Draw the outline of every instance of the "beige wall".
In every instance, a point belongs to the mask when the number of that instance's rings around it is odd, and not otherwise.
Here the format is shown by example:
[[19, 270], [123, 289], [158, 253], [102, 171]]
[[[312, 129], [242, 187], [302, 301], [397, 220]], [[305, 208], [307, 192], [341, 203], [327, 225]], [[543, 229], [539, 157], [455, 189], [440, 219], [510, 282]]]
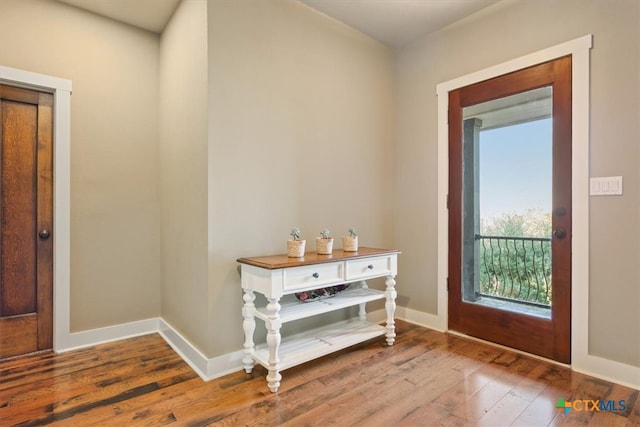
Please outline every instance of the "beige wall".
[[321, 228], [329, 227], [337, 238], [351, 226], [358, 227], [364, 246], [393, 246], [393, 217], [392, 190], [394, 115], [393, 52], [357, 32], [292, 0], [207, 2], [192, 0], [182, 2], [162, 37], [49, 0], [0, 0], [0, 64], [72, 80], [72, 256], [71, 313], [72, 332], [161, 316], [210, 358], [240, 349], [242, 344], [241, 297], [235, 259], [239, 257], [284, 251], [290, 227], [300, 226], [313, 251], [313, 240]]
[[397, 213], [395, 220], [397, 234], [396, 245], [403, 250], [402, 277], [407, 286], [400, 287], [400, 302], [413, 309], [431, 313], [437, 313], [436, 257], [437, 215], [436, 209], [437, 179], [437, 117], [435, 89], [437, 84], [591, 33], [594, 37], [594, 46], [591, 52], [591, 176], [623, 175], [625, 194], [621, 197], [592, 197], [590, 211], [590, 327], [589, 348], [591, 354], [640, 367], [640, 296], [638, 262], [640, 256], [639, 213], [640, 153], [638, 149], [640, 108], [639, 103], [639, 0], [621, 0], [614, 2], [591, 0], [536, 1], [524, 0], [507, 3], [437, 33], [421, 38], [399, 52], [397, 63], [397, 114], [396, 177], [395, 182]]
[[162, 317], [194, 345], [205, 351], [212, 336], [208, 322], [207, 251], [207, 18], [207, 5], [205, 0], [190, 0], [181, 3], [161, 37], [160, 58], [159, 68], [160, 72], [160, 149], [161, 171], [160, 175], [162, 231], [162, 276], [161, 281]]
[[351, 226], [359, 227], [363, 245], [400, 247], [399, 303], [415, 310], [436, 313], [436, 84], [592, 32], [591, 176], [624, 175], [625, 196], [591, 199], [590, 352], [605, 358], [640, 366], [639, 213], [640, 67], [639, 0], [617, 0], [615, 6], [599, 0], [540, 1], [515, 1], [419, 40], [399, 52], [395, 63], [392, 51], [293, 0], [235, 1], [184, 1], [162, 37], [48, 0], [0, 0], [0, 64], [72, 80], [72, 279], [71, 324], [74, 332], [162, 315], [210, 358], [242, 348], [241, 301], [235, 258], [283, 251], [289, 228], [299, 226], [310, 243], [321, 228], [329, 227], [337, 238]]
[[159, 282], [160, 278], [158, 166], [157, 139], [158, 74], [157, 69], [159, 40], [156, 35], [55, 2], [42, 0], [0, 0], [0, 64], [7, 66], [73, 80], [71, 137], [71, 330], [78, 331], [158, 316], [160, 312]]
[[393, 57], [390, 50], [355, 31], [292, 0], [272, 0], [259, 1], [237, 0], [209, 2], [209, 248], [210, 324], [222, 324], [226, 333], [216, 336], [210, 356], [241, 349], [242, 339], [240, 309], [242, 301], [235, 261], [238, 257], [285, 252], [289, 229], [299, 226], [311, 249], [315, 250], [315, 237], [323, 227], [329, 228], [335, 238], [345, 234], [351, 225], [359, 228], [362, 244], [370, 246], [393, 246], [393, 213], [392, 190], [394, 115]]

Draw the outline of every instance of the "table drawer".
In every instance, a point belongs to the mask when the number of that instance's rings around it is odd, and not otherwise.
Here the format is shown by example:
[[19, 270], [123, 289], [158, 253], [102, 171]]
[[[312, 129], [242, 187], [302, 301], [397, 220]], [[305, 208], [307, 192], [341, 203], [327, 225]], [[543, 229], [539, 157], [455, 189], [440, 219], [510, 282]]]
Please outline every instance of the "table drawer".
[[374, 277], [378, 277], [390, 274], [393, 272], [393, 256], [386, 256], [382, 257], [371, 258], [351, 260], [346, 262], [346, 280], [363, 279]]
[[345, 279], [344, 272], [344, 265], [342, 262], [328, 263], [284, 269], [283, 286], [283, 291], [300, 290], [305, 288], [312, 289], [319, 288], [333, 285], [343, 283]]

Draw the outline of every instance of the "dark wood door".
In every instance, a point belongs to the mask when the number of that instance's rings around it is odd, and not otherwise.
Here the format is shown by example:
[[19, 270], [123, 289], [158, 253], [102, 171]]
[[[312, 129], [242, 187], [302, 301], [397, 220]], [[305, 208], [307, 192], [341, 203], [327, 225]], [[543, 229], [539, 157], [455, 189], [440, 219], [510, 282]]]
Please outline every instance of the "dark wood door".
[[[571, 296], [571, 56], [558, 59], [449, 92], [449, 329], [562, 362], [570, 364]], [[465, 194], [465, 187], [473, 186], [473, 174], [464, 171], [473, 168], [474, 148], [467, 148], [473, 138], [473, 127], [483, 120], [465, 118], [466, 110], [497, 99], [498, 105], [492, 112], [494, 116], [514, 114], [509, 120], [518, 121], [516, 107], [507, 112], [503, 107], [505, 99], [546, 90], [552, 94], [548, 102], [551, 117], [549, 159], [551, 173], [550, 182], [550, 229], [546, 238], [530, 239], [537, 244], [546, 244], [551, 249], [548, 294], [549, 316], [541, 316], [512, 309], [510, 298], [504, 298], [493, 305], [479, 303], [484, 295], [476, 288], [478, 279], [466, 280], [467, 276], [482, 276], [478, 246], [480, 238], [478, 220], [473, 219], [473, 204], [478, 203], [478, 187]], [[491, 257], [502, 256], [500, 269], [504, 270], [510, 261], [505, 257], [517, 257], [520, 246], [508, 245], [505, 237], [495, 237], [499, 243]], [[516, 282], [512, 279], [511, 287], [522, 286]], [[494, 274], [494, 283], [499, 281], [498, 272]], [[516, 274], [523, 278], [523, 269]]]
[[4, 85], [0, 85], [0, 277], [0, 359], [52, 348], [53, 340], [53, 267], [53, 245], [52, 186], [53, 182], [52, 141], [53, 95]]

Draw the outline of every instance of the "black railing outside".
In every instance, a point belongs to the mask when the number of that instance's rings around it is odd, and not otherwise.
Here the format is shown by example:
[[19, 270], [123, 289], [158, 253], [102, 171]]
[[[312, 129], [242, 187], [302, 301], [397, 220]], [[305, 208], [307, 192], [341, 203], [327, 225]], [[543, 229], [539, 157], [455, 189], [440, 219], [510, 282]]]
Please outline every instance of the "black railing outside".
[[549, 307], [551, 300], [551, 238], [513, 237], [475, 235], [479, 245], [479, 261], [480, 266], [479, 289], [479, 295], [489, 297], [509, 300], [538, 306]]

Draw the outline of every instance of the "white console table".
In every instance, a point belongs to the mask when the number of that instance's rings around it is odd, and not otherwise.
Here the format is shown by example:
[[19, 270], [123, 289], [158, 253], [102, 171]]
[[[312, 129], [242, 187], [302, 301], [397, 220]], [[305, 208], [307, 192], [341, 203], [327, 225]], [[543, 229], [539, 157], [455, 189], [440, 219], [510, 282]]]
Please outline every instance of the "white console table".
[[[307, 252], [303, 258], [290, 258], [285, 255], [264, 256], [237, 259], [241, 266], [241, 284], [244, 291], [243, 326], [245, 336], [243, 366], [246, 372], [250, 373], [257, 362], [268, 370], [267, 380], [269, 389], [274, 393], [279, 389], [281, 377], [280, 371], [384, 334], [388, 345], [393, 345], [395, 338], [394, 316], [396, 305], [395, 277], [397, 273], [397, 255], [401, 252], [393, 250], [360, 247], [357, 252], [345, 252], [338, 248], [330, 256]], [[282, 338], [280, 331], [282, 324], [320, 314], [356, 305], [360, 307], [358, 317], [291, 336]], [[309, 302], [300, 302], [292, 294], [328, 287], [347, 283], [352, 283], [347, 289], [333, 296]], [[368, 322], [366, 317], [365, 303], [385, 298], [386, 326]], [[265, 322], [267, 333], [266, 344], [256, 346], [253, 339], [256, 317]], [[385, 277], [386, 291], [381, 291], [367, 288], [366, 279]], [[267, 306], [258, 308], [254, 304], [256, 291], [262, 294], [267, 298]]]

